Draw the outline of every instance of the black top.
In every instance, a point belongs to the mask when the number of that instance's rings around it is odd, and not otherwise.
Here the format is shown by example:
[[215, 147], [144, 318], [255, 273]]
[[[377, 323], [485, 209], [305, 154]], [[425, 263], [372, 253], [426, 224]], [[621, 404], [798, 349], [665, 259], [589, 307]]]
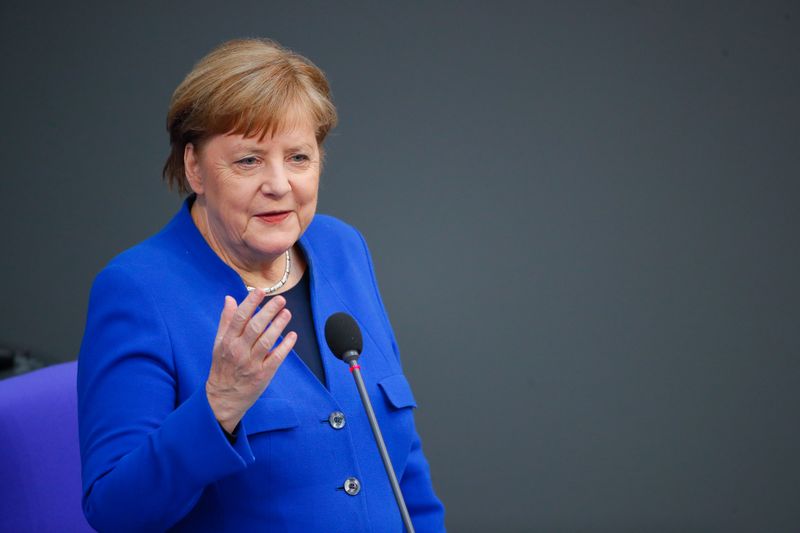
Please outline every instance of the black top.
[[301, 279], [295, 286], [280, 295], [286, 299], [286, 307], [291, 312], [292, 317], [285, 331], [294, 331], [298, 334], [294, 350], [307, 366], [316, 376], [322, 384], [326, 386], [325, 375], [311, 311], [309, 277], [307, 269]]

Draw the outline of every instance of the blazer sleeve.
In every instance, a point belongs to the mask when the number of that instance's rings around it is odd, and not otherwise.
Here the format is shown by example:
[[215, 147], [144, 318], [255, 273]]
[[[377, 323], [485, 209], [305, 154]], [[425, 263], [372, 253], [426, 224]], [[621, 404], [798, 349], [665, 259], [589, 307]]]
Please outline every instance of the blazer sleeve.
[[[414, 424], [412, 443], [407, 460], [406, 467], [399, 481], [404, 498], [415, 529], [418, 533], [439, 532], [445, 532], [444, 513], [444, 506], [434, 492], [429, 466], [426, 458], [423, 453], [420, 437]], [[395, 336], [379, 291], [372, 261], [366, 242], [359, 232], [355, 231], [360, 237], [364, 250], [375, 296], [380, 307], [386, 334], [390, 339], [398, 365], [401, 369], [399, 350]]]
[[399, 482], [415, 531], [422, 533], [445, 532], [444, 513], [444, 507], [434, 492], [428, 464], [422, 450], [421, 441], [415, 429], [415, 437], [412, 443], [406, 467]]
[[169, 334], [153, 298], [148, 291], [121, 267], [111, 265], [97, 276], [91, 292], [87, 321], [78, 364], [78, 407], [83, 486], [83, 506], [88, 522], [99, 531], [143, 531], [164, 530], [175, 524], [193, 508], [205, 487], [216, 480], [245, 468], [255, 460], [243, 431], [234, 445], [229, 443], [213, 414], [202, 386], [178, 406], [175, 373]]

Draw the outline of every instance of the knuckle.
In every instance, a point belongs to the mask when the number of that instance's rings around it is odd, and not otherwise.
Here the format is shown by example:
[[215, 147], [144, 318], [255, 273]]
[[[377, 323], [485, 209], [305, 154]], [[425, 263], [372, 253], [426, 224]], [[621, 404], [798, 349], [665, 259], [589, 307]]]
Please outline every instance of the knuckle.
[[247, 330], [250, 334], [254, 335], [258, 335], [262, 332], [262, 328], [259, 323], [255, 320], [251, 320], [248, 324], [247, 326]]
[[276, 320], [281, 324], [286, 325], [289, 321], [291, 317], [291, 315], [288, 310], [284, 310], [279, 313], [279, 314]]
[[263, 335], [258, 339], [258, 344], [264, 348], [265, 350], [269, 352], [272, 348], [274, 344], [275, 343], [266, 336], [267, 335]]
[[282, 350], [276, 350], [269, 357], [268, 361], [276, 370], [280, 366], [288, 355], [288, 351]]
[[285, 313], [282, 312], [275, 317], [270, 326], [273, 331], [280, 332], [285, 328], [288, 323], [288, 318]]
[[225, 351], [230, 359], [238, 359], [240, 355], [245, 352], [245, 347], [241, 339], [242, 338], [237, 338], [229, 344]]
[[263, 369], [269, 373], [274, 374], [282, 361], [273, 353], [266, 358], [263, 363]]
[[287, 356], [291, 349], [291, 346], [286, 343], [284, 340], [280, 345], [273, 350], [273, 355], [277, 357], [280, 361]]

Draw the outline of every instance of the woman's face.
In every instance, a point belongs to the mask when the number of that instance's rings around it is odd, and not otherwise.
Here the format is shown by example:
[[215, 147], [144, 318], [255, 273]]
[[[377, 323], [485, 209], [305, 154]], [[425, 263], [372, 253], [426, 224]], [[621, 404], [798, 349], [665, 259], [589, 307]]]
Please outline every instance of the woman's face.
[[316, 140], [314, 128], [307, 122], [276, 133], [259, 140], [258, 136], [246, 138], [237, 134], [217, 135], [203, 142], [199, 149], [191, 144], [186, 147], [185, 164], [188, 179], [198, 198], [195, 206], [204, 210], [206, 238], [218, 254], [227, 262], [247, 267], [275, 259], [294, 245], [310, 223], [316, 210], [320, 170], [320, 150]]

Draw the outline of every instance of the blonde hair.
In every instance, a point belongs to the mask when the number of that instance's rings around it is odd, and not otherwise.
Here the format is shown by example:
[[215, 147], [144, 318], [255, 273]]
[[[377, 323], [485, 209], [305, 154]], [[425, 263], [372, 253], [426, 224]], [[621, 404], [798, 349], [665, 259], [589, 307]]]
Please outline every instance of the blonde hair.
[[226, 42], [216, 48], [198, 62], [176, 89], [170, 103], [167, 120], [171, 149], [163, 170], [163, 178], [170, 186], [185, 194], [191, 191], [185, 175], [184, 158], [185, 147], [189, 142], [199, 147], [203, 141], [216, 134], [235, 133], [246, 137], [272, 135], [276, 130], [295, 125], [297, 121], [311, 119], [316, 126], [316, 140], [320, 146], [331, 129], [336, 125], [337, 117], [328, 82], [323, 72], [306, 58], [287, 49], [270, 39], [241, 39]]

